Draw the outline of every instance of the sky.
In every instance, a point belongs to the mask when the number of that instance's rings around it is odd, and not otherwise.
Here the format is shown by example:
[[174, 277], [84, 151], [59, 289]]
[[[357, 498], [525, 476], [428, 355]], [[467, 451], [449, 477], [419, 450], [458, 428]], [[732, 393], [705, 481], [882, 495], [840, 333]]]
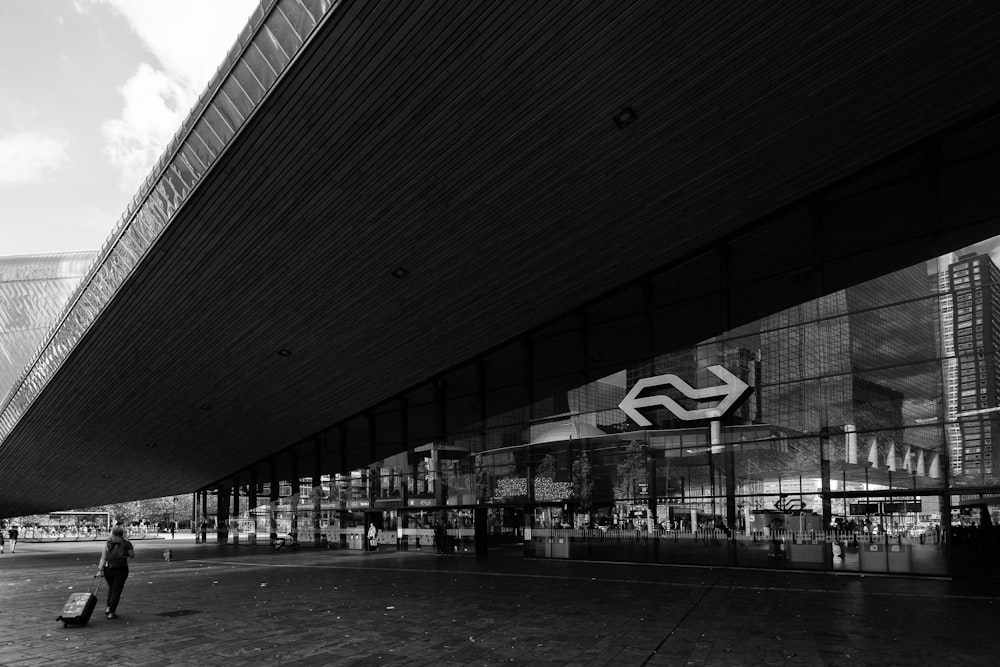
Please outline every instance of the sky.
[[105, 243], [142, 183], [249, 20], [259, 0], [0, 0], [0, 193], [0, 256], [96, 251]]

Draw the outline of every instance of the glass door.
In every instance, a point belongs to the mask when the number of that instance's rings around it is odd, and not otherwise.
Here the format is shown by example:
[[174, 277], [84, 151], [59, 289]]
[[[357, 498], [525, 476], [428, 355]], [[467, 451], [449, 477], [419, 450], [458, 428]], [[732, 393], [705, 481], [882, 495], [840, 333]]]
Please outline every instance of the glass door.
[[832, 567], [834, 571], [868, 572], [897, 574], [948, 575], [948, 550], [946, 533], [941, 521], [944, 507], [943, 496], [935, 494], [890, 495], [874, 494], [863, 496], [836, 493], [831, 495], [831, 506], [834, 516], [828, 538], [833, 547]]

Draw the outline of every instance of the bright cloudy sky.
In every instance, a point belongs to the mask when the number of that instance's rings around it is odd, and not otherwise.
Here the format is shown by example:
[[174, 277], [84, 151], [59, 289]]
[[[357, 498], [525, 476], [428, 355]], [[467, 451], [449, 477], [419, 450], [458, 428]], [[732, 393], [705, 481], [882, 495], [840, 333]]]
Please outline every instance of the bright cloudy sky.
[[258, 0], [0, 0], [0, 155], [0, 256], [97, 250], [111, 234], [126, 207], [203, 90], [258, 4]]

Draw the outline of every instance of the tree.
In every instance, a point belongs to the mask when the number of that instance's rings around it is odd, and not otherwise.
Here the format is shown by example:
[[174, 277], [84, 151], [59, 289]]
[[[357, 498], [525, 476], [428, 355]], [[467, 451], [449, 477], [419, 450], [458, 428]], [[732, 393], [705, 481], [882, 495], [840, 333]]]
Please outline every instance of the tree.
[[577, 502], [580, 509], [589, 513], [592, 503], [594, 481], [592, 475], [592, 470], [587, 453], [583, 452], [572, 464], [572, 478], [573, 494]]
[[628, 446], [624, 455], [617, 465], [617, 478], [614, 487], [615, 500], [630, 500], [636, 497], [639, 483], [646, 481], [646, 456], [641, 443], [633, 440]]
[[555, 480], [556, 474], [556, 460], [553, 454], [550, 453], [545, 455], [537, 467], [535, 473], [535, 478], [547, 478], [550, 480]]
[[192, 498], [190, 494], [175, 496], [170, 496], [116, 503], [92, 508], [88, 508], [83, 511], [109, 511], [113, 523], [129, 524], [145, 522], [152, 524], [168, 523], [172, 521], [182, 522], [190, 518], [192, 514]]
[[492, 486], [489, 473], [487, 468], [483, 463], [481, 458], [477, 456], [475, 463], [475, 475], [476, 501], [480, 504], [488, 502], [492, 499]]

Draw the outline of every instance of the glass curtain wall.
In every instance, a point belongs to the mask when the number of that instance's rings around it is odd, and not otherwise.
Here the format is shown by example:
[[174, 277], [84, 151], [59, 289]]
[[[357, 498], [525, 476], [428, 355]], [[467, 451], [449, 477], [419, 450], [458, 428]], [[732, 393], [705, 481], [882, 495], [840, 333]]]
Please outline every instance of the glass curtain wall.
[[[324, 477], [315, 493], [310, 479], [269, 505], [271, 532], [312, 525], [322, 533], [324, 546], [365, 549], [364, 532], [376, 525], [381, 548], [438, 550], [448, 553], [474, 553], [478, 541], [528, 557], [592, 559], [946, 576], [956, 568], [988, 568], [998, 540], [994, 527], [1000, 517], [1000, 471], [994, 465], [1000, 404], [997, 359], [1000, 343], [1000, 273], [987, 252], [949, 255], [789, 309], [685, 349], [673, 351], [464, 428], [448, 427], [448, 435], [361, 469]], [[719, 384], [711, 369], [720, 365], [749, 386], [753, 392], [716, 421], [686, 421], [666, 403], [641, 410], [652, 426], [638, 427], [619, 406], [639, 379], [669, 374], [694, 388]], [[703, 404], [674, 386], [661, 390], [686, 410]]]

